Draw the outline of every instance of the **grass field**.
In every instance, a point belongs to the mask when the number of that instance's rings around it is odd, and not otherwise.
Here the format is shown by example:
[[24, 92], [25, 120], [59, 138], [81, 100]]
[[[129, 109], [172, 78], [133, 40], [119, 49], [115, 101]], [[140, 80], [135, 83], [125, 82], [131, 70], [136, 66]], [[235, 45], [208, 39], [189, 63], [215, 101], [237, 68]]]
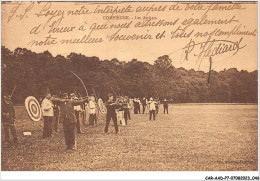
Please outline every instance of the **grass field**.
[[[108, 134], [103, 134], [104, 126], [104, 116], [102, 116], [97, 126], [93, 128], [85, 125], [83, 129], [85, 134], [77, 134], [77, 151], [64, 151], [65, 143], [63, 135], [62, 124], [60, 124], [60, 130], [51, 139], [42, 139], [42, 134], [43, 122], [33, 122], [28, 119], [26, 111], [22, 111], [23, 107], [16, 107], [17, 120], [16, 125], [19, 141], [18, 145], [13, 144], [7, 145], [2, 143], [1, 152], [2, 161], [1, 166], [3, 171], [67, 171], [69, 170], [80, 171], [170, 171], [245, 171], [258, 170], [257, 166], [258, 150], [258, 138], [257, 105], [193, 104], [178, 104], [169, 106], [169, 114], [163, 114], [161, 108], [156, 121], [149, 121], [147, 113], [135, 115], [131, 113], [132, 118], [129, 122], [129, 126], [119, 127], [120, 133], [116, 135], [111, 121]], [[23, 136], [23, 131], [28, 131], [32, 132], [32, 136]]]

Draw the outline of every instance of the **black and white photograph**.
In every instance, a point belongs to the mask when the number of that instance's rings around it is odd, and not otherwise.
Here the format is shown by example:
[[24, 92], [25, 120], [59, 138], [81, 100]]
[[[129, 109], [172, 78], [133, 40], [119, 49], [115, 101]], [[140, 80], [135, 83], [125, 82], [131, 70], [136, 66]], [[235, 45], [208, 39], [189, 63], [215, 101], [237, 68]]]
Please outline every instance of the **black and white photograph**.
[[[1, 1], [1, 8], [1, 171], [258, 171], [258, 1], [130, 1], [55, 1]], [[233, 179], [259, 180], [259, 176], [242, 176]], [[214, 180], [213, 175], [208, 175], [207, 180]]]

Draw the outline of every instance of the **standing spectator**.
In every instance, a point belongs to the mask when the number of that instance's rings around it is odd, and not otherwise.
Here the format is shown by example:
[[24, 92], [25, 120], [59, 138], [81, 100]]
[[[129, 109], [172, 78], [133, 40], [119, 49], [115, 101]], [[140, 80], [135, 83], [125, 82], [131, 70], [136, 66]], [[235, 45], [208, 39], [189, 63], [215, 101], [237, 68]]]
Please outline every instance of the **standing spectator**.
[[10, 129], [13, 139], [14, 143], [17, 143], [18, 141], [15, 126], [14, 124], [15, 120], [15, 110], [12, 102], [11, 101], [11, 97], [9, 96], [4, 96], [4, 100], [2, 104], [2, 119], [4, 131], [5, 138], [5, 142], [9, 143], [10, 141], [9, 131]]
[[58, 132], [59, 122], [59, 106], [58, 105], [54, 105], [53, 109], [54, 113], [54, 127], [53, 125], [55, 132]]
[[152, 97], [151, 96], [149, 103], [148, 101], [149, 107], [150, 116], [149, 119], [151, 120], [153, 114], [153, 118], [155, 121], [155, 114], [156, 108], [156, 104]]
[[127, 119], [128, 121], [128, 114], [129, 108], [128, 110], [127, 104], [125, 101], [123, 104], [123, 111], [125, 123], [127, 125], [128, 124]]
[[137, 110], [138, 114], [141, 114], [141, 102], [139, 98], [137, 98]]
[[98, 100], [98, 116], [100, 112], [103, 114], [105, 113], [106, 109], [102, 99], [100, 97]]
[[96, 105], [94, 96], [90, 96], [88, 107], [89, 107], [89, 122], [91, 126], [94, 126], [94, 123], [97, 124], [96, 109]]
[[168, 115], [168, 102], [165, 98], [164, 100], [163, 103], [164, 111], [164, 115], [165, 113], [166, 111]]
[[147, 99], [144, 97], [142, 100], [143, 112], [144, 115], [145, 111], [147, 104]]
[[133, 102], [134, 104], [134, 114], [138, 114], [138, 109], [139, 105], [137, 99], [138, 98], [134, 98]]
[[122, 97], [117, 97], [117, 101], [115, 102], [117, 102], [121, 105], [116, 109], [117, 119], [117, 121], [121, 122], [119, 123], [122, 124], [123, 126], [127, 125], [125, 124], [124, 111], [124, 105], [123, 107], [124, 103], [124, 98]]
[[127, 123], [128, 118], [130, 120], [131, 120], [130, 111], [131, 107], [130, 106], [130, 101], [128, 97], [126, 95], [125, 99], [124, 112], [124, 116]]
[[86, 107], [85, 103], [80, 105], [81, 107], [81, 113], [80, 111], [81, 117], [81, 123], [82, 127], [84, 122], [85, 125], [86, 121]]
[[53, 123], [52, 123], [54, 115], [53, 106], [53, 104], [51, 100], [50, 101], [51, 95], [50, 93], [47, 93], [46, 96], [42, 102], [42, 106], [41, 104], [43, 117], [44, 122], [43, 133], [43, 138], [52, 137], [52, 127]]
[[[130, 110], [129, 111], [133, 110], [134, 108], [134, 102], [133, 98], [130, 98], [129, 101], [129, 106]], [[130, 117], [129, 119], [131, 119]]]
[[158, 97], [155, 101], [156, 112], [156, 116], [159, 112], [159, 108], [160, 102]]

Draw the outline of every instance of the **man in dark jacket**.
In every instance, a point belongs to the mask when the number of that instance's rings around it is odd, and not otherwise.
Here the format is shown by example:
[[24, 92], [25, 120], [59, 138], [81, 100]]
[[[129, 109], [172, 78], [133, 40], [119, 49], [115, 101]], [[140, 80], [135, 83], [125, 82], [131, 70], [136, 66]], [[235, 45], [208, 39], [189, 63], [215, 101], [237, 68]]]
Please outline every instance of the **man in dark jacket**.
[[167, 112], [168, 115], [168, 101], [165, 99], [164, 98], [163, 104], [164, 110], [164, 114]]
[[108, 95], [109, 99], [106, 103], [107, 111], [106, 120], [106, 124], [104, 132], [107, 133], [108, 131], [109, 124], [112, 117], [112, 119], [115, 127], [115, 131], [116, 135], [118, 133], [118, 129], [117, 118], [115, 110], [116, 109], [120, 107], [113, 99], [113, 94], [109, 93]]
[[68, 98], [68, 94], [66, 93], [64, 94], [63, 95], [63, 99], [53, 98], [51, 99], [55, 105], [56, 104], [58, 103], [60, 107], [60, 118], [63, 123], [63, 127], [66, 145], [67, 145], [67, 149], [76, 150], [76, 143], [75, 136], [76, 126], [77, 120], [75, 115], [74, 106], [80, 105], [86, 102], [88, 98], [77, 101]]
[[9, 142], [10, 141], [9, 130], [10, 130], [15, 144], [16, 143], [18, 142], [15, 126], [14, 124], [15, 120], [15, 112], [13, 104], [11, 101], [11, 97], [9, 96], [4, 96], [4, 100], [2, 104], [2, 119], [4, 131], [5, 138], [5, 142]]
[[142, 100], [143, 111], [143, 115], [145, 113], [145, 109], [147, 105], [147, 99], [144, 97]]
[[59, 106], [58, 105], [54, 105], [53, 109], [54, 111], [54, 120], [53, 124], [55, 125], [53, 125], [55, 132], [58, 132], [59, 122]]

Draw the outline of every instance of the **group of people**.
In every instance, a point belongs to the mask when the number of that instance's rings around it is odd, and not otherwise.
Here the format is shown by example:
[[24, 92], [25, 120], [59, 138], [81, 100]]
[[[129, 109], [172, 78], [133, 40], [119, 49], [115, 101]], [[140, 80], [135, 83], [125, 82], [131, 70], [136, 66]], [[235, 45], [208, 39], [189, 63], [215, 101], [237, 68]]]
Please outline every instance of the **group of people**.
[[[140, 99], [136, 98], [133, 99], [126, 96], [118, 96], [115, 100], [113, 94], [108, 94], [108, 100], [103, 106], [103, 101], [99, 98], [97, 101], [94, 96], [91, 96], [84, 98], [79, 99], [74, 93], [69, 94], [64, 93], [60, 99], [56, 96], [52, 96], [48, 92], [43, 100], [42, 99], [41, 106], [43, 117], [44, 122], [43, 129], [43, 138], [53, 137], [53, 131], [58, 132], [59, 123], [63, 123], [63, 128], [66, 146], [66, 149], [75, 150], [76, 148], [76, 130], [78, 134], [83, 134], [82, 127], [82, 120], [86, 120], [86, 113], [85, 111], [87, 107], [89, 118], [89, 125], [92, 126], [96, 125], [98, 121], [99, 113], [103, 111], [103, 107], [106, 106], [106, 121], [105, 126], [104, 133], [107, 133], [111, 119], [112, 119], [116, 135], [118, 132], [118, 122], [124, 126], [128, 124], [128, 120], [131, 120], [130, 110], [134, 108], [134, 113], [140, 113], [140, 107], [143, 106], [143, 114], [145, 113], [145, 109], [148, 108], [150, 114], [149, 118], [151, 121], [153, 116], [154, 121], [159, 110], [159, 101], [155, 100], [151, 97], [149, 101], [145, 98]], [[17, 142], [16, 130], [14, 124], [15, 116], [15, 112], [14, 107], [11, 101], [11, 97], [4, 96], [4, 102], [2, 106], [3, 123], [4, 123], [5, 140], [9, 143], [9, 129], [10, 129], [15, 142]], [[168, 112], [168, 103], [165, 99], [163, 102], [164, 108], [164, 113]]]
[[[157, 99], [153, 99], [151, 96], [150, 100], [147, 100], [144, 96], [142, 99], [136, 98], [133, 99], [129, 101], [132, 102], [130, 101], [134, 102], [132, 103], [134, 110], [134, 114], [141, 114], [141, 106], [142, 108], [142, 114], [144, 114], [146, 110], [146, 108], [148, 108], [150, 115], [150, 121], [153, 115], [154, 121], [155, 119], [155, 114], [156, 116], [159, 112], [159, 108], [160, 102], [158, 98]], [[164, 110], [164, 114], [167, 113], [168, 115], [168, 101], [165, 99], [162, 101]]]
[[55, 131], [58, 131], [59, 122], [62, 122], [63, 126], [64, 135], [67, 149], [75, 150], [76, 148], [75, 135], [77, 130], [77, 134], [83, 134], [82, 127], [82, 119], [79, 117], [85, 117], [84, 114], [86, 103], [89, 108], [89, 118], [91, 125], [94, 125], [94, 121], [97, 124], [95, 106], [94, 99], [96, 99], [92, 96], [86, 98], [80, 99], [73, 93], [70, 94], [70, 96], [66, 93], [63, 94], [61, 98], [55, 96], [51, 96], [48, 92], [46, 96], [42, 101], [41, 105], [43, 116], [44, 123], [43, 130], [43, 138], [52, 137], [52, 125], [55, 125]]

